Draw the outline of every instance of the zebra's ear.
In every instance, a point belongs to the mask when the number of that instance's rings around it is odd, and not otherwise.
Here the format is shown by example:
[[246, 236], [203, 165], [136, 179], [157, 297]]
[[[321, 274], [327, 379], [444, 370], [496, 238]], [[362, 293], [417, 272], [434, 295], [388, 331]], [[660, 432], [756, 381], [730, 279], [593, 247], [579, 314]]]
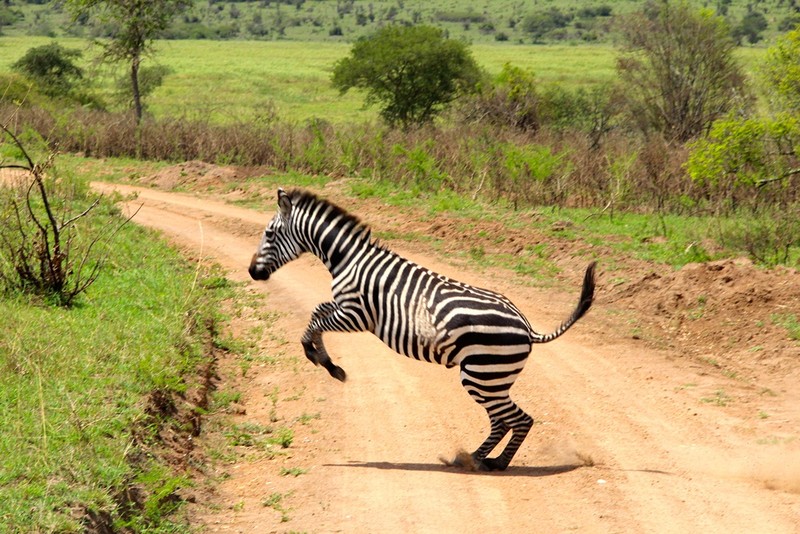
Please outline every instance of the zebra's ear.
[[280, 211], [281, 215], [288, 220], [291, 212], [292, 207], [291, 200], [288, 194], [280, 187], [278, 190], [278, 204]]

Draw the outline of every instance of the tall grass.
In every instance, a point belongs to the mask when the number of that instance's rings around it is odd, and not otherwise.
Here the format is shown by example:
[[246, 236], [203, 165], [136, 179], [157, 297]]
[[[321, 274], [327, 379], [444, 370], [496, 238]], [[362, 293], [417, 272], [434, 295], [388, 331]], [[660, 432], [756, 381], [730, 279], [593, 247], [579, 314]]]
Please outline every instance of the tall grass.
[[92, 529], [168, 531], [177, 527], [167, 516], [176, 506], [175, 492], [186, 482], [180, 470], [176, 472], [154, 448], [164, 426], [180, 426], [173, 409], [190, 387], [196, 366], [208, 363], [203, 340], [207, 326], [214, 317], [213, 292], [197, 284], [196, 272], [151, 232], [130, 225], [118, 233], [108, 265], [89, 291], [72, 310], [45, 306], [20, 295], [0, 298], [0, 465], [0, 516], [6, 532], [76, 532]]
[[[590, 135], [582, 131], [544, 128], [536, 132], [522, 132], [501, 126], [459, 122], [409, 131], [392, 130], [376, 123], [333, 125], [322, 121], [299, 125], [281, 122], [216, 125], [182, 119], [147, 121], [138, 129], [130, 116], [80, 110], [55, 114], [41, 108], [0, 108], [0, 116], [13, 115], [16, 121], [31, 128], [60, 149], [93, 157], [129, 157], [165, 161], [203, 160], [223, 164], [258, 166], [315, 174], [357, 176], [403, 184], [422, 191], [446, 188], [468, 195], [487, 193], [517, 205], [546, 205], [668, 213], [722, 213], [726, 208], [701, 184], [693, 182], [684, 171], [687, 148], [655, 138], [644, 139], [622, 129], [605, 134], [599, 150]], [[729, 192], [725, 199], [736, 198], [736, 206], [772, 206], [778, 197], [785, 204], [797, 203], [800, 191], [765, 187], [755, 198], [750, 188], [743, 186]]]

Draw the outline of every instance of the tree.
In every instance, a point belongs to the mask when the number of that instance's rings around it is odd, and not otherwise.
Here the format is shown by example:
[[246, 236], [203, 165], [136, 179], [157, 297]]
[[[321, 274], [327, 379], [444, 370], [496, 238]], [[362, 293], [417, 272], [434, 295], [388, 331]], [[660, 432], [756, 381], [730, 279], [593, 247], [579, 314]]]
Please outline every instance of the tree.
[[768, 22], [765, 16], [761, 13], [757, 11], [751, 11], [744, 15], [741, 21], [733, 28], [732, 33], [733, 36], [740, 45], [745, 38], [750, 44], [754, 44], [763, 39], [762, 32], [768, 28]]
[[[141, 100], [145, 100], [150, 95], [159, 87], [161, 86], [165, 77], [174, 72], [170, 67], [163, 65], [141, 66], [138, 75], [139, 79], [138, 87]], [[127, 76], [122, 76], [115, 81], [116, 97], [120, 103], [128, 104], [132, 103], [134, 99], [130, 82]], [[145, 105], [141, 104], [144, 111], [146, 109]]]
[[771, 104], [774, 108], [783, 109], [795, 113], [800, 112], [800, 27], [781, 36], [777, 41], [775, 45], [768, 49], [762, 73], [772, 100]]
[[771, 186], [789, 189], [791, 180], [800, 176], [800, 79], [800, 28], [781, 37], [774, 46], [768, 49], [764, 66], [761, 72], [768, 90], [773, 97], [770, 102], [774, 115], [766, 117], [754, 118], [726, 117], [715, 122], [708, 136], [693, 143], [687, 167], [690, 175], [695, 181], [728, 190], [739, 186], [763, 188]]
[[644, 10], [625, 18], [621, 28], [624, 45], [623, 54], [618, 58], [617, 69], [627, 95], [627, 106], [634, 121], [644, 132], [656, 131], [675, 141], [685, 141], [707, 131], [715, 119], [723, 116], [736, 107], [749, 105], [750, 99], [745, 84], [745, 77], [734, 56], [735, 44], [723, 19], [714, 15], [708, 10], [695, 10], [684, 0], [673, 2], [662, 0], [655, 4], [650, 2]]
[[140, 123], [142, 116], [142, 107], [139, 72], [142, 59], [153, 50], [153, 41], [166, 29], [177, 14], [193, 5], [192, 0], [65, 0], [76, 20], [88, 11], [93, 13], [102, 21], [113, 28], [109, 41], [103, 43], [105, 59], [114, 62], [128, 63], [135, 118]]
[[441, 30], [430, 26], [403, 26], [391, 25], [385, 27], [370, 37], [356, 41], [349, 56], [338, 61], [333, 68], [332, 84], [343, 94], [353, 87], [367, 90], [366, 105], [379, 103], [381, 107], [381, 116], [391, 125], [399, 124], [406, 128], [414, 124], [429, 122], [448, 104], [463, 94], [474, 90], [482, 76], [482, 72], [473, 58], [465, 43], [445, 38]]
[[66, 96], [73, 91], [77, 83], [83, 76], [83, 70], [75, 64], [74, 60], [79, 58], [83, 54], [78, 50], [65, 48], [56, 42], [28, 49], [26, 53], [12, 65], [12, 69], [22, 74], [35, 83], [42, 93], [52, 97], [61, 97]]

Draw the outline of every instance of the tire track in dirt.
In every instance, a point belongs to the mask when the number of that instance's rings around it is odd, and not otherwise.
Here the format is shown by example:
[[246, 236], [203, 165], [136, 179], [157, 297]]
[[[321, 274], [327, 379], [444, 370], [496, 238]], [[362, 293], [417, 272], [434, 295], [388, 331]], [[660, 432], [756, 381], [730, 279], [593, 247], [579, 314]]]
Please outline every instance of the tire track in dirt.
[[[321, 413], [312, 430], [300, 428], [289, 461], [309, 469], [299, 478], [278, 477], [275, 459], [234, 465], [213, 504], [197, 516], [211, 532], [276, 532], [292, 530], [315, 532], [479, 532], [483, 531], [554, 532], [573, 530], [600, 532], [797, 532], [800, 521], [799, 447], [794, 438], [775, 445], [759, 444], [759, 437], [772, 433], [771, 422], [743, 415], [746, 411], [699, 402], [699, 396], [720, 389], [754, 395], [734, 381], [708, 375], [678, 355], [668, 358], [604, 331], [615, 316], [596, 308], [561, 340], [537, 348], [511, 394], [538, 421], [507, 473], [467, 473], [443, 466], [436, 458], [475, 447], [489, 430], [486, 415], [461, 389], [455, 372], [398, 357], [369, 334], [332, 334], [325, 337], [334, 360], [348, 372], [348, 382], [341, 385], [305, 361], [298, 340], [314, 305], [329, 297], [329, 275], [317, 261], [306, 256], [280, 270], [265, 284], [249, 283], [248, 289], [266, 293], [267, 306], [284, 314], [277, 327], [287, 341], [285, 351], [299, 356], [297, 368], [290, 372], [261, 368], [251, 371], [246, 418], [268, 418], [264, 392], [277, 385], [300, 384], [307, 389], [291, 410]], [[132, 205], [144, 204], [134, 221], [163, 231], [172, 240], [220, 263], [234, 280], [249, 281], [246, 268], [268, 215], [193, 196], [130, 187], [95, 184], [96, 189], [139, 193]], [[501, 276], [464, 271], [415, 253], [406, 257], [464, 281], [498, 289], [515, 301], [541, 331], [550, 331], [571, 308], [576, 295], [557, 295], [516, 285]], [[282, 524], [280, 514], [259, 503], [278, 488], [286, 494], [292, 520]], [[583, 466], [590, 457], [594, 466]]]

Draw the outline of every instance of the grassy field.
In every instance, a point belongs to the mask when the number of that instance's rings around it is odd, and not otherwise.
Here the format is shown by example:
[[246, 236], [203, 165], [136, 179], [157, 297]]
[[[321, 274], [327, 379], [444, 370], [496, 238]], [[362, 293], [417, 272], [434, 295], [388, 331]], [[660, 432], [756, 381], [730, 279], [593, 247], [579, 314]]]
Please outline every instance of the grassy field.
[[[158, 117], [176, 116], [222, 122], [247, 121], [269, 118], [275, 113], [278, 119], [301, 122], [314, 118], [335, 122], [371, 120], [378, 116], [375, 108], [363, 109], [363, 96], [354, 90], [340, 97], [329, 81], [334, 63], [349, 53], [350, 45], [343, 43], [306, 43], [290, 41], [159, 41], [156, 56], [145, 63], [165, 65], [174, 71], [149, 100], [149, 110]], [[491, 74], [498, 74], [505, 63], [531, 70], [542, 84], [560, 84], [570, 88], [614, 81], [617, 49], [608, 45], [516, 45], [482, 44], [471, 47], [475, 60]], [[48, 43], [49, 39], [37, 37], [0, 37], [0, 73], [8, 72], [11, 64], [30, 48]], [[90, 61], [97, 51], [87, 50], [88, 42], [80, 39], [60, 39], [60, 43], [66, 47], [85, 50], [83, 64], [97, 90], [108, 97], [111, 85], [109, 73], [93, 68]], [[759, 48], [741, 48], [739, 54], [746, 67], [752, 71], [765, 50]]]
[[[209, 364], [205, 328], [217, 320], [217, 307], [228, 286], [206, 275], [209, 266], [189, 265], [153, 233], [129, 224], [115, 237], [112, 253], [100, 277], [71, 309], [48, 306], [27, 296], [9, 294], [0, 297], [0, 452], [0, 532], [80, 532], [87, 526], [81, 521], [92, 516], [99, 526], [155, 532], [175, 531], [173, 492], [188, 483], [183, 474], [160, 457], [158, 433], [166, 426], [181, 425], [166, 410], [162, 413], [156, 400], [182, 394], [192, 387], [198, 367]], [[142, 507], [130, 505], [137, 500]]]

